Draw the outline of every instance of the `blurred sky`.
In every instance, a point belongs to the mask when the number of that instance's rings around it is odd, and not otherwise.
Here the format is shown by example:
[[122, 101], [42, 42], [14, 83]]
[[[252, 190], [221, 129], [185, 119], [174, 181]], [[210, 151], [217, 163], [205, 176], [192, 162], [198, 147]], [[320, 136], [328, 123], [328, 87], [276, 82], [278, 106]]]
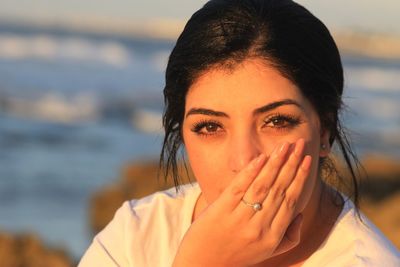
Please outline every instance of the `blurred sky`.
[[[41, 20], [53, 22], [79, 19], [87, 21], [99, 19], [106, 23], [121, 22], [125, 21], [130, 22], [158, 20], [163, 19], [181, 21], [187, 20], [189, 16], [206, 2], [205, 0], [0, 0], [0, 19], [15, 20], [17, 21], [30, 20], [40, 21]], [[400, 0], [300, 0], [297, 1], [304, 5], [322, 20], [332, 29], [350, 29], [381, 32], [386, 33], [400, 35]]]

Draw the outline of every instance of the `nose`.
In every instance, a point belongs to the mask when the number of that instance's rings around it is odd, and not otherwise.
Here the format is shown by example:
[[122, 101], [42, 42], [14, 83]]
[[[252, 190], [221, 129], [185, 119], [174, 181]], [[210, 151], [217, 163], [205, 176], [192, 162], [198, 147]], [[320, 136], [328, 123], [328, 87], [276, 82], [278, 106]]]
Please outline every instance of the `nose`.
[[249, 162], [250, 162], [256, 157], [262, 153], [262, 148], [256, 133], [249, 131], [240, 133], [236, 133], [231, 136], [229, 142], [228, 156], [229, 160], [229, 166], [230, 170], [236, 173], [240, 172], [243, 168], [247, 166]]

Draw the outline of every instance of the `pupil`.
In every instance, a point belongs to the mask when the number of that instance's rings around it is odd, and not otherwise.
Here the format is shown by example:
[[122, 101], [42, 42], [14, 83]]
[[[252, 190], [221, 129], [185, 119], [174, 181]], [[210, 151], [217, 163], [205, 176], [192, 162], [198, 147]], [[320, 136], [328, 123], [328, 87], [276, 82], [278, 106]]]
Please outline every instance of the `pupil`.
[[216, 130], [216, 126], [211, 124], [210, 124], [206, 126], [207, 131], [208, 131], [212, 132]]
[[283, 124], [283, 121], [279, 119], [274, 119], [273, 123], [277, 126], [279, 126]]

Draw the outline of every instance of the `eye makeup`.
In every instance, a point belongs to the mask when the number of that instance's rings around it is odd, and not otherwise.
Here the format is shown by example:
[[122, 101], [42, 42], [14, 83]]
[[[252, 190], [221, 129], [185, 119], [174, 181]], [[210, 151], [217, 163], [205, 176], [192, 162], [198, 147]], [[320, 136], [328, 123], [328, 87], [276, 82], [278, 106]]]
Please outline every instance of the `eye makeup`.
[[289, 130], [293, 129], [302, 123], [300, 116], [291, 114], [277, 113], [269, 115], [265, 120], [264, 118], [264, 123], [263, 128], [267, 127], [267, 128], [279, 130]]
[[195, 124], [191, 127], [191, 131], [200, 136], [208, 136], [217, 134], [223, 129], [221, 123], [215, 120], [200, 120], [199, 122], [193, 123]]

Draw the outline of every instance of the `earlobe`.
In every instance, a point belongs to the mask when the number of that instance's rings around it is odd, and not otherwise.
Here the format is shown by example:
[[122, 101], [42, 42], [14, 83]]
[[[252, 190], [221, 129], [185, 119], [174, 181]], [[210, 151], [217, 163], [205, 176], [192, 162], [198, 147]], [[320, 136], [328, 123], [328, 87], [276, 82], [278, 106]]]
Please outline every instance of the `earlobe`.
[[324, 130], [321, 132], [320, 141], [320, 151], [319, 156], [322, 158], [327, 157], [329, 154], [331, 150], [331, 148], [329, 140], [330, 136], [330, 132], [326, 130]]

